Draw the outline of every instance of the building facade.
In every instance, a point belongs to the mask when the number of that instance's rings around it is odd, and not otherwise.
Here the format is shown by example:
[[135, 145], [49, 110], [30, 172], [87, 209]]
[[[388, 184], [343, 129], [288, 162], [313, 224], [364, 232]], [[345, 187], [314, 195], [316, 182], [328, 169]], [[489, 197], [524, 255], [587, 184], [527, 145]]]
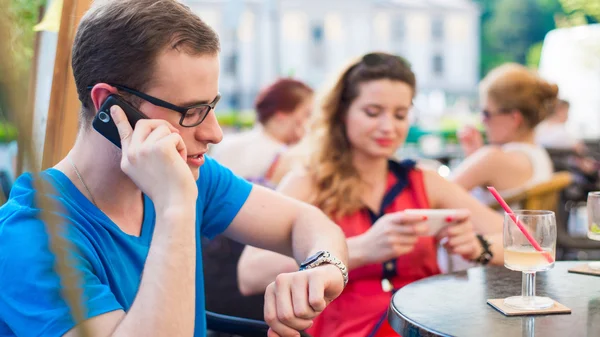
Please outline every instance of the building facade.
[[335, 72], [357, 56], [370, 51], [386, 51], [401, 55], [409, 61], [417, 75], [420, 107], [435, 114], [441, 113], [458, 98], [474, 98], [479, 79], [480, 49], [480, 10], [471, 0], [182, 0], [219, 33], [222, 45], [221, 62], [222, 73], [220, 86], [224, 99], [221, 109], [250, 109], [255, 96], [261, 87], [278, 77], [290, 75], [305, 81], [317, 89], [321, 88]]

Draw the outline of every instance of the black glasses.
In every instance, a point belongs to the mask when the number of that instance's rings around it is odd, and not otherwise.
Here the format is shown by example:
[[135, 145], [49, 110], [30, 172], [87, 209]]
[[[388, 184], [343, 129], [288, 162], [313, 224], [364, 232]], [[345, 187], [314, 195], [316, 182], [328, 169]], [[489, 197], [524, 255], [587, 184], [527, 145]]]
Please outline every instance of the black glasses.
[[[212, 109], [214, 109], [221, 97], [220, 92], [211, 103], [205, 104], [197, 104], [187, 107], [181, 107], [157, 98], [124, 86], [112, 84], [108, 84], [118, 89], [138, 97], [154, 105], [175, 111], [181, 114], [179, 124], [184, 127], [194, 127], [202, 123]], [[88, 86], [88, 90], [92, 90], [93, 86]]]

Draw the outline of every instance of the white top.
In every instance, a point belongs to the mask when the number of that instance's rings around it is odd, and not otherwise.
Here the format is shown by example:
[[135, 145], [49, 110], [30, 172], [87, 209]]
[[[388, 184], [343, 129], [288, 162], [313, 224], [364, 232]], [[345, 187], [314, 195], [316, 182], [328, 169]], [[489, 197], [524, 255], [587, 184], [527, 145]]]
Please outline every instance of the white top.
[[547, 121], [544, 121], [537, 126], [535, 130], [535, 143], [545, 148], [568, 149], [572, 149], [577, 145], [578, 139], [568, 132], [565, 124], [552, 123]]
[[261, 181], [277, 157], [286, 149], [286, 145], [276, 140], [264, 132], [262, 126], [258, 126], [250, 130], [235, 134], [230, 134], [226, 135], [221, 143], [216, 145], [211, 148], [211, 156], [234, 173], [242, 177], [251, 181]]
[[[550, 157], [545, 149], [539, 146], [525, 143], [508, 143], [502, 146], [502, 150], [506, 152], [519, 152], [525, 154], [528, 158], [532, 166], [533, 173], [530, 179], [522, 186], [506, 190], [499, 191], [499, 192], [503, 198], [507, 198], [512, 197], [537, 184], [550, 180], [552, 178], [554, 171], [552, 162]], [[489, 205], [495, 203], [495, 199], [487, 189], [482, 187], [476, 187], [470, 192], [474, 197], [485, 204]]]

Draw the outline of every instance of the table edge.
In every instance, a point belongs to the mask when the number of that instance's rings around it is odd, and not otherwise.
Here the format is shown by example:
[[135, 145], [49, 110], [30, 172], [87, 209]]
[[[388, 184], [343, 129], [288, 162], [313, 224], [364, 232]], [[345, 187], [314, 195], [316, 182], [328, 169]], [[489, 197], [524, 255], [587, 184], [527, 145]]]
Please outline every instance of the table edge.
[[425, 331], [430, 334], [434, 336], [445, 337], [451, 337], [453, 336], [423, 326], [415, 322], [397, 310], [394, 306], [391, 300], [388, 310], [387, 318], [388, 322], [394, 331], [403, 336], [407, 335], [412, 337], [412, 329], [417, 329], [421, 331]]

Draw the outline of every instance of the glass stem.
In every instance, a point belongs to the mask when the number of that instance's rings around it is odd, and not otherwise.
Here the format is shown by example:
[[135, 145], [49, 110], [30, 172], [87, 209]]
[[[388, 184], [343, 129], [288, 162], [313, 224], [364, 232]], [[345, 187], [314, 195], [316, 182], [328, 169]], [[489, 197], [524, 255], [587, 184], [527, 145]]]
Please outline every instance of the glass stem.
[[533, 297], [535, 296], [536, 288], [535, 290], [536, 277], [535, 279], [536, 273], [534, 272], [523, 272], [522, 275], [522, 297]]
[[523, 332], [522, 337], [535, 337], [535, 320], [534, 316], [527, 316], [523, 318], [522, 329]]

